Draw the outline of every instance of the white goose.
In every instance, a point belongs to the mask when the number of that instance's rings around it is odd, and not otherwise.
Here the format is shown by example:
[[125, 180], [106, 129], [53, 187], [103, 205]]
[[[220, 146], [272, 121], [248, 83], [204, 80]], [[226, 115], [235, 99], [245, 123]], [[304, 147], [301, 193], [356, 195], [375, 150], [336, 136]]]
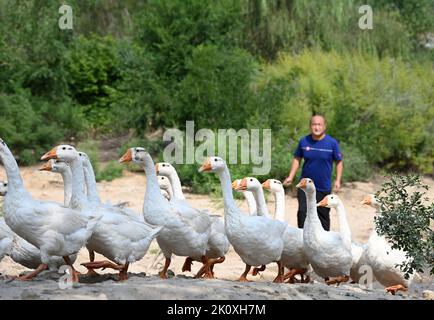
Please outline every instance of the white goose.
[[350, 275], [353, 282], [358, 283], [363, 274], [359, 272], [361, 267], [367, 264], [366, 260], [364, 256], [364, 252], [366, 245], [357, 243], [351, 240], [351, 231], [348, 224], [346, 217], [346, 211], [343, 203], [341, 199], [335, 194], [330, 194], [323, 198], [318, 204], [318, 206], [324, 206], [329, 208], [333, 208], [336, 210], [339, 221], [339, 232], [344, 240], [346, 246], [351, 248], [352, 259], [352, 266], [350, 270]]
[[253, 195], [257, 210], [257, 216], [265, 216], [271, 218], [265, 199], [264, 193], [260, 182], [256, 178], [252, 177], [243, 178], [238, 186], [235, 190], [238, 191], [250, 191]]
[[316, 189], [313, 181], [308, 178], [303, 178], [297, 186], [305, 192], [307, 200], [307, 215], [303, 231], [304, 251], [314, 271], [320, 276], [326, 279], [326, 284], [331, 284], [345, 282], [349, 280], [350, 271], [352, 264], [352, 258], [350, 244], [348, 246], [348, 240], [342, 238], [341, 234], [334, 232], [329, 232], [324, 230], [318, 217], [316, 199]]
[[140, 260], [146, 254], [151, 242], [161, 230], [161, 226], [153, 228], [136, 218], [128, 214], [123, 213], [117, 208], [111, 208], [107, 205], [98, 203], [97, 200], [90, 202], [86, 197], [83, 190], [84, 180], [83, 161], [74, 147], [67, 145], [61, 145], [54, 148], [43, 156], [42, 160], [49, 159], [60, 159], [68, 163], [72, 171], [72, 179], [73, 177], [72, 189], [71, 206], [80, 210], [83, 216], [97, 212], [103, 215], [98, 223], [87, 245], [89, 251], [100, 253], [110, 260], [90, 262], [81, 264], [89, 269], [106, 268], [111, 268], [119, 271], [119, 280], [125, 280], [129, 278], [127, 272], [130, 263]]
[[[407, 291], [416, 274], [410, 275], [409, 279], [405, 279], [404, 274], [397, 265], [401, 264], [407, 260], [405, 251], [391, 248], [391, 246], [385, 237], [378, 234], [374, 225], [374, 227], [368, 241], [365, 250], [365, 254], [366, 260], [373, 270], [374, 275], [377, 281], [386, 287], [385, 290], [393, 294], [400, 290], [403, 291]], [[381, 208], [374, 195], [370, 193], [362, 202], [362, 204], [370, 205], [376, 209], [376, 214], [379, 214]]]
[[66, 208], [57, 203], [41, 201], [35, 199], [25, 190], [18, 166], [12, 154], [2, 139], [0, 139], [0, 155], [8, 177], [8, 191], [5, 197], [4, 206], [5, 220], [7, 224], [14, 232], [39, 249], [41, 253], [41, 265], [33, 272], [18, 279], [27, 280], [33, 278], [42, 271], [48, 268], [48, 264], [51, 256], [62, 256], [66, 264], [70, 266], [72, 274], [72, 281], [77, 282], [78, 278], [69, 256], [78, 252], [85, 244], [90, 237], [94, 228], [95, 228], [99, 217], [94, 216], [87, 218], [82, 217], [78, 211]]
[[[226, 236], [224, 228], [224, 221], [220, 216], [211, 214], [212, 223], [208, 246], [205, 256], [210, 259], [216, 259], [214, 263], [222, 263], [225, 259], [225, 255], [229, 249], [230, 245], [229, 241]], [[156, 173], [168, 178], [173, 189], [173, 196], [170, 202], [176, 205], [181, 205], [194, 210], [187, 201], [183, 193], [181, 183], [176, 169], [169, 163], [162, 162], [156, 164]], [[191, 271], [192, 260], [188, 256], [183, 266], [182, 271]], [[213, 277], [213, 272], [214, 264], [211, 264], [209, 270], [211, 273], [206, 274], [205, 276], [211, 278]], [[201, 210], [205, 213], [210, 213], [206, 210]], [[197, 274], [204, 272], [202, 269]]]
[[[9, 229], [9, 231], [13, 236], [13, 246], [10, 255], [13, 261], [30, 269], [36, 269], [42, 263], [40, 250], [36, 247], [28, 242], [24, 239], [13, 233], [4, 221], [4, 218], [0, 223], [4, 223], [3, 227]], [[62, 257], [52, 256], [48, 262], [48, 266], [49, 270], [58, 270], [60, 266], [64, 265], [65, 263]], [[64, 162], [58, 166], [54, 165], [52, 166], [56, 166], [53, 171], [61, 173], [61, 171], [69, 169], [69, 177], [70, 179], [70, 170]], [[3, 185], [0, 189], [0, 196], [6, 195], [7, 191], [7, 183], [1, 183], [0, 181], [0, 186]], [[69, 256], [71, 263], [75, 262], [78, 254], [74, 254]], [[65, 195], [65, 202], [70, 200], [70, 193], [66, 192]], [[64, 177], [64, 185], [67, 185], [68, 177]], [[45, 167], [49, 169], [46, 163], [40, 170]]]
[[246, 277], [252, 266], [259, 266], [271, 263], [276, 262], [278, 266], [278, 274], [273, 282], [283, 282], [283, 266], [280, 260], [283, 248], [283, 242], [282, 238], [285, 230], [285, 224], [279, 221], [274, 220], [264, 216], [250, 216], [242, 213], [237, 206], [233, 198], [231, 180], [229, 170], [224, 160], [219, 157], [209, 157], [202, 165], [199, 170], [201, 172], [216, 172], [220, 179], [224, 201], [225, 225], [226, 234], [230, 242], [237, 253], [246, 265], [244, 273], [240, 276], [239, 281], [248, 281]]
[[252, 193], [252, 192], [245, 190], [246, 191], [239, 189], [240, 184], [242, 179], [237, 179], [232, 182], [232, 187], [234, 190], [242, 193], [247, 203], [250, 216], [251, 215], [257, 215], [257, 208], [255, 199]]
[[[307, 257], [304, 252], [303, 235], [303, 229], [287, 225], [284, 236], [284, 248], [282, 254], [282, 262], [285, 267], [289, 269], [289, 272], [283, 278], [288, 279], [291, 283], [295, 282], [295, 275], [300, 274], [302, 283], [310, 283], [310, 277], [306, 273], [309, 267], [309, 263]], [[285, 216], [285, 192], [281, 181], [274, 179], [267, 179], [261, 186], [266, 190], [268, 190], [275, 195], [275, 219], [286, 223]]]
[[[170, 265], [172, 254], [180, 256], [189, 257], [196, 261], [201, 261], [204, 265], [203, 271], [207, 274], [211, 274], [210, 266], [215, 263], [215, 259], [209, 259], [205, 256], [211, 231], [211, 217], [205, 213], [195, 209], [190, 209], [186, 206], [176, 206], [165, 200], [159, 188], [155, 166], [151, 156], [144, 148], [137, 147], [128, 149], [118, 162], [134, 162], [142, 165], [146, 174], [147, 180], [143, 211], [145, 220], [150, 223], [164, 226], [160, 233], [157, 237], [157, 241], [165, 257], [165, 262], [163, 270], [159, 272], [160, 278], [167, 279], [167, 271]], [[195, 277], [202, 276], [199, 273]]]

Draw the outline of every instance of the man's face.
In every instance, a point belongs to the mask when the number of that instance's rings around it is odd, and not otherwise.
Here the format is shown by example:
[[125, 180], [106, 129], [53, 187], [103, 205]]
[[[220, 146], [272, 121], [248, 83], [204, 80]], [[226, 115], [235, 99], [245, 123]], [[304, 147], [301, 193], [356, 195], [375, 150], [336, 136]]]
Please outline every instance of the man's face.
[[324, 118], [320, 116], [316, 116], [312, 117], [310, 126], [311, 128], [311, 133], [315, 136], [319, 136], [323, 135], [326, 129], [326, 126]]

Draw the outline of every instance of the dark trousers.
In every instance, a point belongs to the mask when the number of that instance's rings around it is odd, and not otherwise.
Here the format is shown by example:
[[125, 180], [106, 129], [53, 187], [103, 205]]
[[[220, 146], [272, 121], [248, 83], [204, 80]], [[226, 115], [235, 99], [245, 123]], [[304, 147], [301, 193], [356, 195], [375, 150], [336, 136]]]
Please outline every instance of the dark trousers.
[[[304, 191], [298, 188], [297, 194], [298, 202], [299, 206], [297, 214], [298, 226], [299, 228], [303, 228], [306, 217], [307, 207], [306, 200], [306, 196]], [[317, 210], [319, 218], [323, 227], [326, 231], [330, 231], [330, 208], [322, 207], [317, 207]], [[323, 199], [327, 195], [332, 192], [324, 192], [316, 191], [316, 199], [317, 203]]]

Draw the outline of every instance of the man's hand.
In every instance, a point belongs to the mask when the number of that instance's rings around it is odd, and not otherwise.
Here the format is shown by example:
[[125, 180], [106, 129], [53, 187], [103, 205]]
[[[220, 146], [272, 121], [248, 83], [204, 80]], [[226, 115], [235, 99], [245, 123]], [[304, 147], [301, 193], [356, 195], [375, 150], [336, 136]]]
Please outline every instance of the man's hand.
[[340, 191], [341, 186], [341, 182], [337, 180], [336, 180], [334, 184], [333, 192], [334, 191], [336, 193]]
[[292, 178], [288, 176], [284, 181], [283, 184], [284, 186], [288, 186], [292, 184]]

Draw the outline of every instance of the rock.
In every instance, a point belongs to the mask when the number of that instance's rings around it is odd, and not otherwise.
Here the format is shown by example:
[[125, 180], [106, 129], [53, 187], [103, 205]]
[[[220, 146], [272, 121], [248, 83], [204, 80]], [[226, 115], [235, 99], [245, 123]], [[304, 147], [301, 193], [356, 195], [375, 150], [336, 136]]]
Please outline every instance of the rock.
[[434, 291], [428, 290], [424, 290], [423, 293], [423, 298], [426, 300], [434, 300]]

